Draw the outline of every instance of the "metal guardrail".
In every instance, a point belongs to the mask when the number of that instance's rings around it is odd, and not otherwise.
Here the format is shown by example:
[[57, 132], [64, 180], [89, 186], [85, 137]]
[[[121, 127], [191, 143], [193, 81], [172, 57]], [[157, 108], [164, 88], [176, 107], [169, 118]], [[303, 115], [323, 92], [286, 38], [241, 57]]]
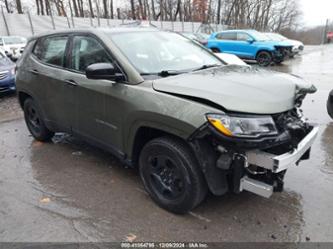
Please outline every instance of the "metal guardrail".
[[[89, 18], [67, 17], [57, 16], [49, 15], [51, 16], [31, 15], [29, 11], [25, 14], [20, 14], [6, 13], [2, 7], [1, 11], [0, 24], [0, 35], [6, 36], [9, 35], [16, 35], [26, 37], [50, 30], [61, 30], [75, 28], [105, 27], [115, 27], [124, 24], [133, 22], [133, 20], [128, 20], [96, 18]], [[167, 30], [171, 30], [179, 32], [211, 32], [225, 29], [226, 27], [222, 25], [210, 24], [203, 24], [199, 22], [183, 22], [179, 21], [175, 22], [167, 21], [151, 21], [150, 23], [160, 29]]]

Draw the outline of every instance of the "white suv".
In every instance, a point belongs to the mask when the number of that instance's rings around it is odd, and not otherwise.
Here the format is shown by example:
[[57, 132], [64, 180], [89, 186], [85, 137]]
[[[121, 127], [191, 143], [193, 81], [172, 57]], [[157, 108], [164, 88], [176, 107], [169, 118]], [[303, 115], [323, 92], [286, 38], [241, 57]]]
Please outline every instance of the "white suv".
[[5, 50], [6, 55], [12, 59], [17, 59], [22, 53], [26, 45], [27, 41], [27, 39], [23, 37], [15, 36], [1, 36], [0, 39], [0, 49], [1, 47], [4, 52]]

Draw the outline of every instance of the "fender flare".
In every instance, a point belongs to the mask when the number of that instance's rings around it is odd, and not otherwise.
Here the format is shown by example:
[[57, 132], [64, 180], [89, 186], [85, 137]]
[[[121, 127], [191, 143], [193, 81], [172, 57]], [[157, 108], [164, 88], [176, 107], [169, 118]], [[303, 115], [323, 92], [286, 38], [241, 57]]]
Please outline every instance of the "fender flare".
[[[132, 122], [130, 126], [124, 131], [125, 144], [124, 145], [124, 152], [131, 161], [133, 154], [133, 150], [136, 138], [137, 132], [142, 128], [149, 128], [161, 131], [161, 132], [175, 136], [180, 138], [186, 141], [188, 138], [196, 129], [194, 126], [189, 125], [189, 124], [171, 117], [159, 115], [164, 118], [159, 119], [158, 116], [155, 116], [155, 119], [145, 119], [143, 120], [139, 119]], [[162, 122], [168, 119], [171, 122]]]

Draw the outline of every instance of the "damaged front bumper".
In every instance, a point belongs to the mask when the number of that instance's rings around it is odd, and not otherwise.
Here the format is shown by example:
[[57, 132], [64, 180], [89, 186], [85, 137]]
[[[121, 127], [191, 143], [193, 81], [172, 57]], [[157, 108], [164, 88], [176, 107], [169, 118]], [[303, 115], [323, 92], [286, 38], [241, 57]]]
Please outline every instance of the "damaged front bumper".
[[[318, 127], [304, 123], [304, 128], [293, 130], [293, 125], [288, 124], [289, 130], [281, 130], [280, 134], [275, 137], [249, 140], [249, 139], [241, 141], [240, 139], [233, 140], [220, 134], [209, 125], [204, 126], [195, 133], [190, 140], [191, 145], [194, 150], [207, 182], [210, 190], [214, 195], [222, 195], [228, 192], [240, 193], [245, 190], [267, 198], [271, 196], [273, 192], [282, 192], [284, 183], [283, 179], [287, 169], [292, 166], [296, 165], [303, 160], [309, 159], [310, 151], [312, 145], [318, 133]], [[290, 124], [298, 124], [298, 120], [293, 120]], [[288, 118], [282, 122], [290, 122]]]
[[280, 155], [275, 155], [267, 152], [256, 150], [246, 152], [246, 156], [247, 158], [248, 164], [254, 165], [270, 170], [274, 173], [278, 173], [285, 170], [289, 167], [297, 164], [297, 163], [302, 157], [311, 147], [318, 133], [318, 126], [314, 126], [305, 138], [303, 138], [294, 150]]
[[[273, 154], [266, 152], [257, 150], [251, 151], [246, 152], [247, 161], [246, 165], [254, 165], [268, 170], [275, 174], [287, 170], [289, 167], [297, 165], [298, 163], [306, 153], [308, 153], [317, 135], [319, 130], [318, 126], [314, 126], [310, 132], [304, 137], [294, 150], [289, 152], [278, 155]], [[275, 182], [271, 185], [261, 181], [251, 178], [247, 175], [242, 177], [240, 181], [240, 191], [246, 190], [267, 198], [269, 198], [273, 194]]]

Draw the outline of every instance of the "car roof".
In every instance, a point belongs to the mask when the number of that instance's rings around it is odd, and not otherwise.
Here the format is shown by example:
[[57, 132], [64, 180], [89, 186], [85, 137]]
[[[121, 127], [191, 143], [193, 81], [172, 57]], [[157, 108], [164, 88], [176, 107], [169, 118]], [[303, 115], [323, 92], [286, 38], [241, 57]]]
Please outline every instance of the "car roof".
[[98, 35], [99, 34], [109, 34], [135, 32], [147, 32], [147, 31], [152, 32], [156, 32], [161, 31], [155, 28], [141, 27], [112, 27], [108, 28], [94, 28], [80, 29], [60, 30], [48, 32], [45, 32], [31, 37], [30, 40], [38, 39], [38, 38], [46, 36], [50, 36], [60, 34], [66, 34], [85, 33], [90, 33]]

